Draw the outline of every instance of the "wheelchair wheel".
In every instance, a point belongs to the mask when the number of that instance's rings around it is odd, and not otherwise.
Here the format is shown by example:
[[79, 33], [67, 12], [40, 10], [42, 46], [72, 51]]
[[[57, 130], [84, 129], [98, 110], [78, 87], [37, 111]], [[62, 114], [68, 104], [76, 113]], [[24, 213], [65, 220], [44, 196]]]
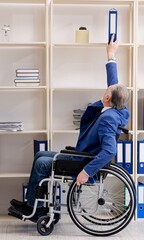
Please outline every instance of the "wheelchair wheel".
[[127, 177], [131, 184], [134, 190], [135, 191], [136, 191], [135, 186], [135, 184], [130, 174], [122, 167], [116, 164], [112, 163], [111, 162], [110, 167], [115, 169], [119, 171]]
[[49, 227], [46, 226], [48, 223], [50, 219], [50, 217], [48, 216], [43, 216], [39, 218], [37, 222], [37, 229], [39, 233], [43, 236], [47, 236], [48, 235], [53, 231], [54, 227], [54, 222], [51, 223]]
[[[96, 236], [106, 236], [114, 234], [120, 231], [128, 225], [132, 218], [135, 210], [136, 204], [135, 192], [130, 182], [125, 175], [115, 169], [108, 167], [110, 168], [103, 168], [100, 172], [100, 176], [99, 181], [97, 181], [93, 184], [84, 184], [80, 186], [76, 185], [75, 180], [72, 184], [70, 188], [68, 193], [67, 200], [68, 209], [70, 216], [75, 224], [83, 231], [89, 234]], [[106, 174], [106, 178], [102, 178]]]

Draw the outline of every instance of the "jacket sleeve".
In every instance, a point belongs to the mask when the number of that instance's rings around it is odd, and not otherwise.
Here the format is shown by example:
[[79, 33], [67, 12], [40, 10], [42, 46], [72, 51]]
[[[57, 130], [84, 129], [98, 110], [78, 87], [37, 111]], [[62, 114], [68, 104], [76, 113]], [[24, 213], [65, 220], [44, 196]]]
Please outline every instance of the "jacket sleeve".
[[116, 154], [117, 145], [116, 144], [116, 135], [117, 127], [116, 120], [111, 116], [106, 117], [108, 118], [104, 118], [100, 121], [98, 129], [98, 133], [101, 149], [100, 147], [100, 151], [93, 160], [84, 167], [85, 172], [91, 177], [92, 177], [103, 167], [110, 161], [112, 160], [112, 159]]
[[118, 79], [117, 68], [117, 64], [114, 62], [110, 62], [106, 64], [107, 79], [107, 86], [110, 86], [118, 83]]

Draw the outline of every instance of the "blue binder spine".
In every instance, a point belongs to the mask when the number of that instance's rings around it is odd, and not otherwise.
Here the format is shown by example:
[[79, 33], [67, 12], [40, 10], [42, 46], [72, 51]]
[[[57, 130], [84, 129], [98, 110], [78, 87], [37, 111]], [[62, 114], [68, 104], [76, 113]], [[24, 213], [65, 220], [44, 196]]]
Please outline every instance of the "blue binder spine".
[[114, 33], [114, 41], [118, 40], [117, 39], [117, 26], [118, 18], [118, 14], [116, 9], [111, 9], [109, 12], [109, 23], [108, 38], [108, 43], [110, 43], [111, 38]]
[[138, 198], [137, 211], [137, 217], [140, 218], [144, 218], [144, 184], [138, 183], [138, 189], [137, 194], [138, 192], [137, 200]]
[[47, 140], [34, 140], [34, 157], [36, 153], [40, 151], [47, 151]]
[[131, 175], [133, 172], [133, 151], [132, 144], [133, 144], [131, 140], [127, 140], [123, 142], [124, 146], [124, 166], [125, 170], [127, 170]]
[[137, 165], [137, 170], [138, 174], [143, 174], [144, 172], [144, 140], [138, 140], [138, 154], [137, 158], [138, 156]]
[[121, 166], [122, 168], [124, 163], [123, 160], [124, 156], [123, 155], [123, 141], [121, 140], [120, 139], [117, 143], [117, 152], [115, 160], [115, 163]]

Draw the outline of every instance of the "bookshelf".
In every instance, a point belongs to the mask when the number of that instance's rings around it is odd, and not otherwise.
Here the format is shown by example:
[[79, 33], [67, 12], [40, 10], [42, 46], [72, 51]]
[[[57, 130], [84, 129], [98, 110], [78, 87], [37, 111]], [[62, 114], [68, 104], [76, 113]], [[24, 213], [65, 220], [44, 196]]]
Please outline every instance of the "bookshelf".
[[[129, 131], [128, 139], [133, 141], [133, 177], [137, 187], [138, 177], [143, 175], [137, 173], [137, 141], [144, 138], [143, 116], [142, 111], [144, 99], [143, 63], [144, 49], [144, 32], [142, 31], [144, 19], [144, 1], [140, 0], [72, 0], [5, 0], [0, 0], [0, 17], [1, 27], [5, 24], [10, 24], [9, 41], [4, 41], [0, 38], [0, 48], [1, 52], [0, 61], [1, 68], [0, 81], [0, 99], [1, 121], [14, 121], [19, 120], [23, 121], [25, 128], [23, 132], [0, 132], [0, 138], [1, 166], [0, 177], [1, 181], [0, 185], [0, 189], [3, 194], [1, 201], [0, 214], [7, 213], [7, 209], [10, 199], [15, 198], [21, 199], [21, 189], [22, 183], [26, 183], [33, 159], [33, 139], [47, 139], [49, 149], [58, 151], [68, 145], [75, 146], [78, 135], [78, 131], [73, 123], [73, 110], [86, 107], [88, 103], [98, 100], [102, 95], [106, 86], [106, 77], [105, 64], [107, 60], [105, 46], [108, 36], [108, 13], [111, 8], [116, 8], [118, 11], [118, 31], [119, 49], [117, 55], [119, 82], [126, 85], [130, 92], [130, 100], [129, 107], [131, 114], [131, 118], [128, 125]], [[40, 86], [36, 87], [14, 87], [15, 70], [22, 67], [39, 68], [40, 74]], [[89, 31], [89, 44], [75, 44], [75, 31], [81, 26], [85, 26]], [[122, 134], [124, 140], [127, 137]]]

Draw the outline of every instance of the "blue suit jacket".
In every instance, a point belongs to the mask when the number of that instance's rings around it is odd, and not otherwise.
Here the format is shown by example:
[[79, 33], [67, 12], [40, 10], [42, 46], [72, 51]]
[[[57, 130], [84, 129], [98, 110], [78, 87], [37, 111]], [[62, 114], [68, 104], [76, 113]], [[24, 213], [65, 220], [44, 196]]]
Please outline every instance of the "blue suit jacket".
[[[80, 132], [78, 140], [76, 147], [76, 151], [83, 151], [96, 154], [96, 157], [89, 163], [84, 167], [84, 169], [88, 175], [92, 177], [94, 175], [113, 158], [116, 154], [117, 147], [116, 146], [116, 134], [119, 133], [118, 126], [120, 125], [124, 126], [128, 123], [129, 117], [129, 112], [127, 107], [121, 110], [115, 109], [116, 108], [111, 108], [105, 111], [101, 114], [97, 120], [95, 120], [97, 114], [99, 114], [104, 106], [101, 100], [88, 106], [86, 110], [81, 119]], [[109, 86], [118, 83], [117, 71], [117, 67], [116, 63], [112, 62], [106, 64], [107, 76], [107, 85]], [[79, 160], [84, 160], [84, 158], [82, 159], [79, 158]]]

